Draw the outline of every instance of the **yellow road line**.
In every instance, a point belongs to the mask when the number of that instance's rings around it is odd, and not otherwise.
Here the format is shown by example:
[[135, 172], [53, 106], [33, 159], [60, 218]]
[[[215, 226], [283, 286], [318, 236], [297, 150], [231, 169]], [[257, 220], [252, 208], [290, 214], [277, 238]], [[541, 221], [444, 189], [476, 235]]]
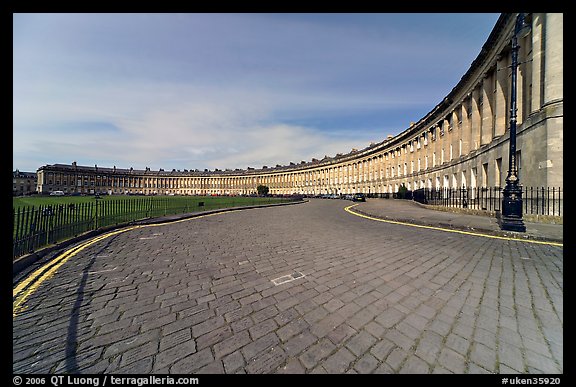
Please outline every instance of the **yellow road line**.
[[26, 299], [45, 281], [52, 277], [61, 266], [78, 253], [88, 247], [100, 241], [115, 235], [139, 228], [159, 226], [187, 221], [225, 213], [237, 212], [242, 210], [233, 210], [196, 216], [188, 218], [160, 223], [144, 225], [131, 226], [118, 230], [105, 233], [82, 243], [66, 251], [54, 259], [34, 271], [24, 280], [19, 283], [13, 290], [13, 318], [24, 309], [23, 305]]
[[499, 236], [479, 233], [465, 231], [431, 226], [422, 225], [404, 222], [383, 219], [365, 215], [357, 212], [352, 211], [351, 208], [356, 206], [359, 204], [354, 204], [343, 209], [347, 212], [356, 216], [376, 221], [407, 226], [414, 227], [436, 230], [440, 231], [449, 232], [482, 237], [505, 240], [515, 241], [539, 244], [549, 245], [563, 247], [563, 243], [550, 242], [544, 241], [533, 240]]

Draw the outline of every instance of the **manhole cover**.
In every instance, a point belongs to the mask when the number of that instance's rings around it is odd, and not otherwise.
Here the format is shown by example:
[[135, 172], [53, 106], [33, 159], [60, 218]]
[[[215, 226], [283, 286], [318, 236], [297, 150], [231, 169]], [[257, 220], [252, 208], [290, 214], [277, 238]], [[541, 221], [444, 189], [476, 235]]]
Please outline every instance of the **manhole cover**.
[[275, 279], [272, 279], [272, 281], [276, 286], [296, 280], [296, 279], [305, 277], [306, 276], [302, 273], [298, 272], [295, 271], [294, 273], [287, 275], [282, 276]]

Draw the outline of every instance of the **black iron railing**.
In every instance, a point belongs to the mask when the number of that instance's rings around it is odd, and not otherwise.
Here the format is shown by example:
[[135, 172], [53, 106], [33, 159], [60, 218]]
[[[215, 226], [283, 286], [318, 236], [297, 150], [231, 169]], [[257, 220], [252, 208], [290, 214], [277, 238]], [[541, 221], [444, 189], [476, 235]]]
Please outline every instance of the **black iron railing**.
[[[467, 187], [465, 188], [419, 189], [412, 192], [412, 196], [413, 200], [426, 204], [449, 207], [475, 209], [489, 211], [500, 211], [502, 199], [502, 188], [496, 187], [477, 187], [473, 188]], [[543, 215], [563, 217], [563, 190], [558, 187], [523, 187], [522, 191], [523, 209], [523, 214], [534, 215]]]

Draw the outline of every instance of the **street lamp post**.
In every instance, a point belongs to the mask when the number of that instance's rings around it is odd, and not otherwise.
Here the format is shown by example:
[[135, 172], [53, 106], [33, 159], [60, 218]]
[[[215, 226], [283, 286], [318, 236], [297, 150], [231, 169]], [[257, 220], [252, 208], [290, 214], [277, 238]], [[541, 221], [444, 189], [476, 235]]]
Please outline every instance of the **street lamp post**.
[[524, 14], [520, 13], [516, 19], [514, 31], [512, 38], [511, 47], [512, 60], [511, 69], [511, 91], [509, 131], [509, 168], [506, 180], [506, 185], [503, 190], [502, 209], [501, 230], [524, 232], [527, 231], [522, 218], [522, 189], [519, 182], [516, 155], [516, 134], [517, 100], [517, 80], [518, 58], [519, 45], [518, 44], [518, 36], [523, 37], [530, 31], [530, 26], [526, 24]]

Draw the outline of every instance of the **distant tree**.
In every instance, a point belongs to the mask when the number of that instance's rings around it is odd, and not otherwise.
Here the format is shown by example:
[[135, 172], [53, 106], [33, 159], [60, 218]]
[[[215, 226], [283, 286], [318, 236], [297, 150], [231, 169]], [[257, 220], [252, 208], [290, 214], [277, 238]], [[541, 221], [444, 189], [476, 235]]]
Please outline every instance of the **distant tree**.
[[405, 199], [407, 195], [408, 190], [404, 183], [402, 183], [402, 185], [398, 188], [397, 197], [400, 199]]
[[269, 187], [268, 187], [264, 185], [258, 185], [257, 188], [258, 195], [267, 195], [269, 191]]

